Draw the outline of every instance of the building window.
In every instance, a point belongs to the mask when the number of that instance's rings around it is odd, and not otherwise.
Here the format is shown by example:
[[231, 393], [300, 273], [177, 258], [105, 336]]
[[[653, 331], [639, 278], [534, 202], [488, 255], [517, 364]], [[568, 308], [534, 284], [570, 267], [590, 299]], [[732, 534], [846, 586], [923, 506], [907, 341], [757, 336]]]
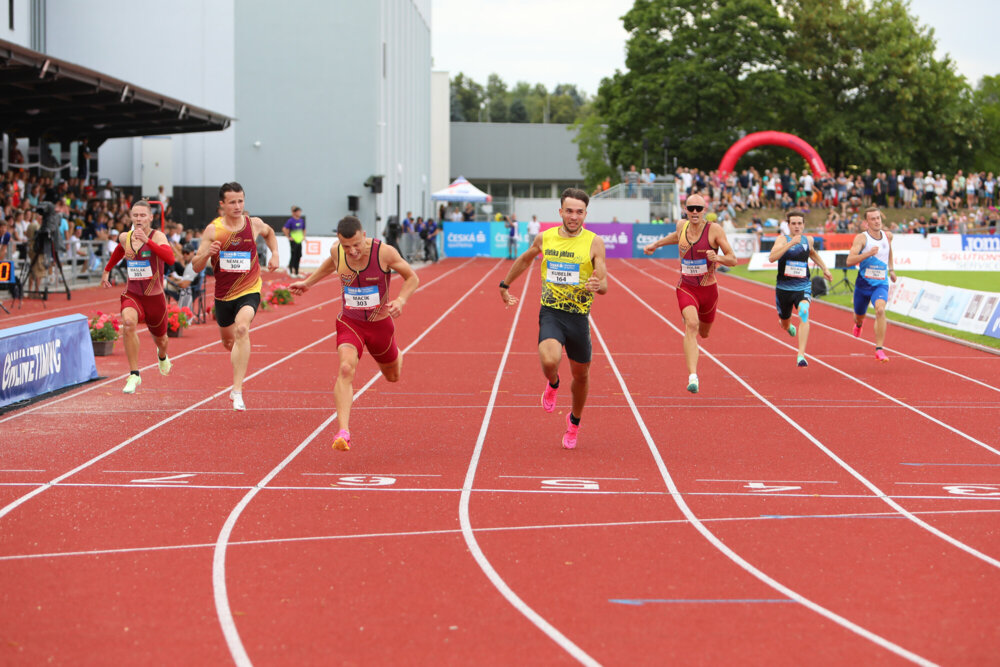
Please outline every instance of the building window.
[[554, 196], [552, 190], [552, 183], [534, 183], [532, 190], [532, 198], [551, 198]]
[[512, 183], [511, 194], [513, 198], [530, 198], [531, 194], [531, 183]]

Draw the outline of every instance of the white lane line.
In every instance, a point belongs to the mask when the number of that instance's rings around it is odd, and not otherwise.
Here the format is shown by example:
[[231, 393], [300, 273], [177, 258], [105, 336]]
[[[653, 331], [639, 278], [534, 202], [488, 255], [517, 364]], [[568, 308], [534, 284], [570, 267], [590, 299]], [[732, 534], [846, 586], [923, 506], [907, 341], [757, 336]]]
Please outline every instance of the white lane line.
[[[650, 434], [642, 417], [632, 399], [625, 381], [616, 365], [596, 324], [591, 317], [591, 324], [611, 368], [624, 392], [627, 401], [663, 479], [679, 508], [694, 528], [722, 553], [744, 570], [765, 584], [789, 598], [793, 599], [824, 617], [899, 656], [917, 664], [930, 666], [934, 663], [839, 615], [805, 597], [774, 579], [748, 562], [715, 536], [694, 513], [681, 496]], [[615, 279], [623, 287], [625, 286]]]
[[834, 481], [827, 481], [809, 480], [805, 481], [783, 480], [766, 480], [759, 478], [753, 478], [751, 479], [698, 479], [695, 481], [704, 482], [767, 482], [771, 484], [837, 484], [840, 482]]
[[[462, 529], [441, 529], [371, 533], [326, 535], [230, 541], [229, 546], [243, 546], [324, 541], [430, 536], [460, 534]], [[216, 547], [214, 542], [140, 547], [125, 547], [88, 550], [26, 554], [15, 554], [0, 556], [0, 562], [7, 561], [152, 552], [186, 549], [204, 549]], [[649, 520], [491, 527], [482, 527], [474, 529], [476, 533], [508, 532], [592, 528], [689, 525], [688, 519]], [[809, 515], [761, 516], [700, 518], [703, 523], [775, 521], [782, 520], [833, 519], [900, 519], [894, 511], [873, 513], [854, 513]], [[998, 510], [984, 510], [926, 511], [919, 514], [983, 514], [1000, 513]]]
[[580, 477], [560, 475], [536, 476], [504, 475], [499, 475], [498, 478], [521, 479], [557, 479], [580, 480], [591, 480], [632, 481], [638, 481], [640, 478], [620, 478], [598, 477]]
[[176, 474], [209, 475], [243, 475], [243, 472], [227, 472], [205, 471], [179, 471], [175, 470], [169, 471], [137, 470], [103, 470], [102, 473], [115, 474]]
[[[56, 485], [71, 476], [102, 460], [145, 435], [191, 411], [229, 392], [232, 385], [179, 411], [149, 427], [132, 437], [96, 456], [86, 462], [46, 483], [39, 486], [31, 492], [19, 498], [0, 509], [0, 519], [31, 498]], [[305, 352], [311, 348], [337, 335], [335, 331], [277, 360], [255, 372], [246, 376], [243, 381], [249, 380]], [[428, 285], [432, 284], [469, 263], [466, 262], [434, 279]], [[304, 312], [338, 300], [340, 297], [322, 303], [299, 312]], [[263, 328], [292, 316], [290, 315], [263, 325], [258, 328]]]
[[[227, 517], [214, 545], [212, 575], [214, 601], [219, 622], [232, 658], [239, 667], [246, 667], [252, 664], [237, 629], [228, 598], [226, 579], [226, 552], [229, 540], [236, 523], [243, 511], [257, 494], [337, 418], [335, 411], [243, 497]], [[502, 261], [499, 261], [488, 271], [462, 296], [447, 309], [400, 353], [406, 354], [425, 337], [475, 291]], [[360, 389], [354, 394], [353, 401], [358, 398], [380, 378], [381, 374], [377, 373]], [[434, 280], [440, 280], [446, 273]]]
[[[831, 450], [793, 419], [762, 395], [742, 378], [717, 358], [699, 345], [699, 350], [715, 363], [740, 384], [770, 408], [787, 423], [804, 436], [839, 466], [887, 504], [920, 527], [961, 550], [996, 568], [1000, 568], [1000, 561], [962, 542], [922, 520], [906, 509]], [[613, 280], [651, 312], [679, 334], [683, 335], [682, 331], [645, 302], [621, 281], [612, 275]], [[818, 362], [834, 370], [838, 370], [816, 358], [808, 355]], [[852, 377], [843, 372], [846, 377]], [[738, 318], [731, 318], [738, 322]]]
[[[1000, 456], [999, 450], [928, 414], [919, 409], [892, 396], [832, 365], [812, 354], [806, 354], [808, 358], [877, 394], [901, 406], [950, 431], [990, 452]], [[740, 325], [765, 337], [789, 349], [797, 351], [797, 347], [786, 342], [762, 330], [747, 323], [742, 320], [719, 309], [718, 313], [727, 317]], [[635, 267], [631, 267], [636, 271], [668, 287], [672, 287], [667, 283], [652, 275]], [[722, 365], [715, 356], [713, 358], [716, 362]], [[656, 311], [650, 308], [655, 314], [660, 315]]]
[[511, 605], [564, 650], [581, 663], [592, 667], [596, 667], [600, 664], [534, 610], [516, 594], [493, 567], [478, 544], [471, 523], [469, 512], [469, 504], [476, 472], [498, 392], [526, 295], [532, 272], [528, 271], [510, 330], [504, 351], [495, 376], [488, 403], [463, 485], [459, 506], [459, 515], [462, 534], [472, 556], [492, 584]]
[[[23, 416], [76, 397], [114, 382], [117, 382], [127, 377], [128, 373], [99, 382], [93, 383], [79, 390], [71, 389], [65, 394], [52, 400], [43, 399], [38, 405], [18, 411], [0, 420], [1, 424], [21, 416]], [[251, 333], [268, 327], [286, 320], [339, 301], [341, 297], [334, 298], [289, 314], [262, 324], [251, 326]], [[220, 345], [219, 341], [217, 340], [170, 358], [174, 361], [203, 350]], [[431, 281], [431, 283], [469, 264], [474, 259], [470, 259]], [[139, 369], [143, 371], [158, 367], [154, 363]], [[223, 354], [229, 355], [229, 351]]]
[[[892, 353], [964, 379], [996, 392], [1000, 392], [1000, 387], [986, 383], [948, 368], [934, 364], [923, 359], [905, 353], [897, 349], [884, 346], [884, 349]], [[774, 309], [774, 305], [754, 298], [720, 285], [720, 289], [724, 290], [739, 297], [764, 306]], [[810, 318], [810, 322], [822, 328], [827, 329], [857, 341], [851, 333], [814, 320]], [[672, 267], [662, 264], [658, 259], [657, 264], [668, 270], [675, 271]], [[947, 358], [961, 358], [967, 359], [971, 357], [943, 357]], [[766, 289], [767, 285], [759, 284]], [[862, 344], [868, 341], [861, 340]]]

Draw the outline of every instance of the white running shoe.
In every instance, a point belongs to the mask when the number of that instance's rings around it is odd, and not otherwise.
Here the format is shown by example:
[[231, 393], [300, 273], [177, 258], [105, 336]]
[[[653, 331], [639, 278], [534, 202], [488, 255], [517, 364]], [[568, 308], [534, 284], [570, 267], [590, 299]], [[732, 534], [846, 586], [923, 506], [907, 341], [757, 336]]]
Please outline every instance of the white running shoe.
[[168, 375], [172, 367], [172, 363], [169, 359], [169, 356], [161, 360], [158, 359], [158, 365], [160, 374], [164, 376]]
[[242, 397], [242, 392], [230, 391], [230, 398], [233, 402], [233, 409], [236, 411], [245, 411], [246, 407]]
[[141, 379], [139, 375], [131, 374], [128, 377], [125, 387], [123, 389], [123, 393], [128, 394], [134, 394], [137, 388], [141, 383]]
[[692, 393], [698, 393], [699, 389], [699, 382], [697, 374], [690, 374], [688, 381], [687, 390]]

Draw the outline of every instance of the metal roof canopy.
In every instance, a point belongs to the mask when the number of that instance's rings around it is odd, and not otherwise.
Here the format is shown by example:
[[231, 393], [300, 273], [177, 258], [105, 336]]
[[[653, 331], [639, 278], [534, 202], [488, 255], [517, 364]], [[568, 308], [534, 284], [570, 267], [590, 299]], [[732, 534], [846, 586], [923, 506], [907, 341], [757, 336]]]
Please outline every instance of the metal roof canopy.
[[14, 136], [65, 142], [88, 139], [91, 147], [96, 148], [109, 138], [225, 130], [232, 121], [230, 117], [193, 106], [95, 71], [5, 41], [0, 39], [0, 130]]

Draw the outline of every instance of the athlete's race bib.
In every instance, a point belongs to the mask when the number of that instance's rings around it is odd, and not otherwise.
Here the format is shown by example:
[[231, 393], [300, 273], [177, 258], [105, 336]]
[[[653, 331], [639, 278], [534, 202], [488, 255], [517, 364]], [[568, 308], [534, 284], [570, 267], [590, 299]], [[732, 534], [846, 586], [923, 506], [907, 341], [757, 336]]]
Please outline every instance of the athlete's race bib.
[[872, 281], [880, 281], [886, 279], [886, 268], [866, 267], [863, 274], [866, 279]]
[[247, 251], [223, 251], [219, 253], [219, 265], [222, 270], [233, 272], [248, 272], [251, 268], [251, 252]]
[[345, 304], [348, 308], [369, 309], [378, 307], [380, 302], [378, 286], [375, 285], [360, 287], [344, 287], [344, 296]]
[[708, 273], [708, 263], [707, 259], [689, 259], [681, 258], [681, 264], [682, 274], [690, 276], [700, 276]]
[[580, 264], [557, 262], [548, 261], [547, 268], [546, 279], [548, 282], [565, 285], [578, 285], [580, 281]]
[[788, 261], [785, 263], [784, 276], [792, 278], [804, 278], [808, 276], [808, 266], [807, 262], [801, 261]]
[[136, 280], [151, 279], [153, 275], [150, 262], [149, 260], [127, 260], [127, 274], [129, 280]]

